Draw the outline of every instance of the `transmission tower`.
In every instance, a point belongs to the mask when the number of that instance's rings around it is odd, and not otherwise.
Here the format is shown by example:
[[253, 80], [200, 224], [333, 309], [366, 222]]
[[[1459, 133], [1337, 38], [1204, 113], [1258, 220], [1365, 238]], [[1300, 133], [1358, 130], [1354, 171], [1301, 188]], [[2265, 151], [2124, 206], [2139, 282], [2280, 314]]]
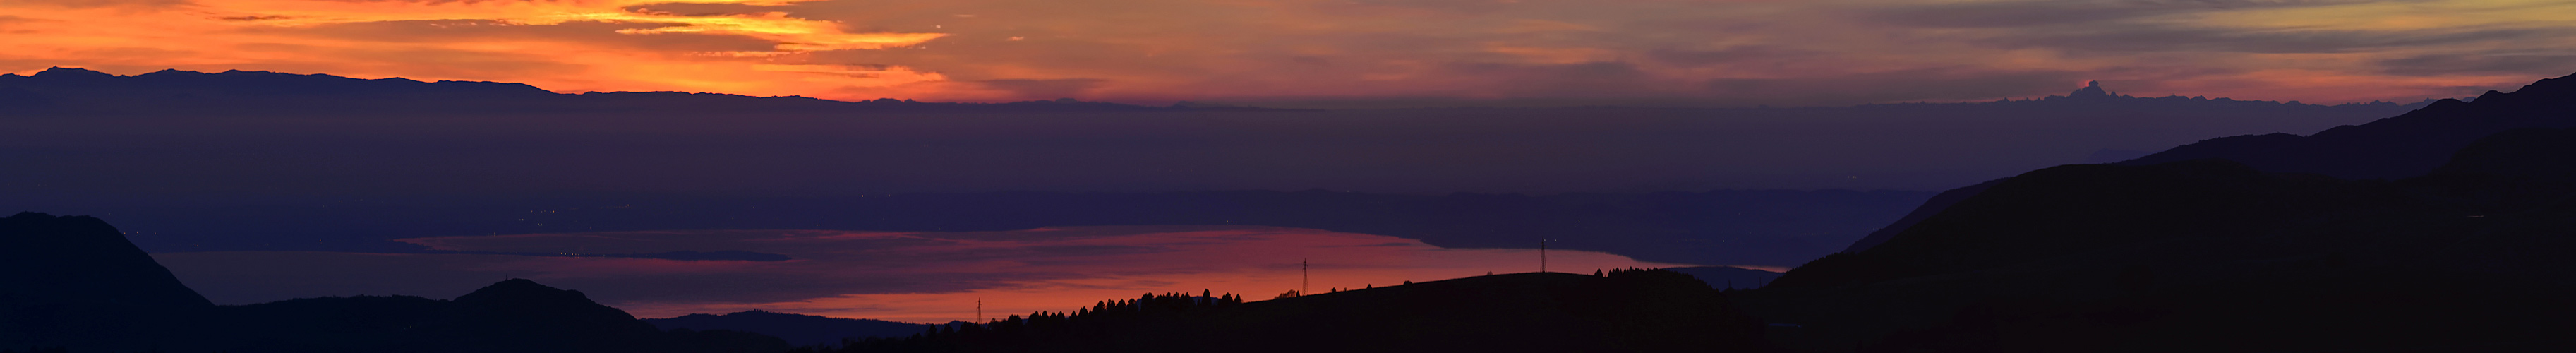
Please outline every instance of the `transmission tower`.
[[1539, 241], [1539, 246], [1540, 272], [1543, 273], [1548, 272], [1547, 267], [1547, 257], [1546, 253], [1548, 240], [1542, 236]]

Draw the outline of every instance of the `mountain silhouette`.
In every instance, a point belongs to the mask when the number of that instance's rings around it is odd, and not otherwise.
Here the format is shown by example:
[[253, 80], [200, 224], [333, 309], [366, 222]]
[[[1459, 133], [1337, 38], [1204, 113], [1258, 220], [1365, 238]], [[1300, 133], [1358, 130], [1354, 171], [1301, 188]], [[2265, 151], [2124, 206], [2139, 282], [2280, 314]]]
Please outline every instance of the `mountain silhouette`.
[[2072, 165], [2045, 169], [1942, 193], [1903, 219], [1841, 252], [1796, 268], [1764, 289], [1743, 294], [1745, 306], [1774, 321], [1810, 323], [1784, 337], [1784, 344], [1812, 348], [1861, 346], [1859, 351], [2095, 351], [2179, 349], [2184, 341], [2194, 350], [2449, 349], [2504, 351], [2544, 349], [2576, 342], [2537, 333], [2565, 329], [2570, 324], [2550, 318], [2573, 314], [2542, 295], [2575, 287], [2576, 262], [2552, 254], [2576, 251], [2576, 242], [2565, 237], [2576, 218], [2576, 131], [2574, 79], [2555, 77], [2510, 93], [2491, 92], [2471, 102], [2444, 100], [2404, 115], [2304, 136], [2277, 134], [2213, 139], [2114, 165]]
[[[480, 350], [497, 349], [531, 352], [551, 352], [577, 349], [606, 342], [642, 342], [660, 330], [620, 310], [595, 303], [578, 291], [551, 288], [526, 279], [513, 279], [496, 283], [455, 298], [444, 318], [460, 338], [452, 343]], [[640, 346], [620, 349], [644, 349]]]
[[2489, 91], [2470, 102], [2446, 99], [2404, 114], [2359, 125], [2337, 127], [2306, 136], [2274, 134], [2218, 138], [2182, 146], [2123, 163], [2137, 165], [2210, 158], [2234, 160], [2260, 170], [2291, 173], [2314, 173], [2350, 179], [2396, 179], [2423, 175], [2444, 164], [2454, 152], [2483, 137], [2516, 128], [2555, 128], [2576, 127], [2576, 74], [2564, 77], [2540, 80], [2511, 93]]
[[1199, 110], [1274, 110], [1257, 108], [1184, 106], [1152, 107], [1065, 99], [1003, 103], [934, 103], [887, 99], [848, 102], [799, 97], [758, 97], [724, 94], [669, 92], [593, 92], [563, 95], [525, 84], [471, 81], [422, 82], [403, 78], [359, 79], [321, 74], [299, 74], [236, 70], [214, 73], [168, 70], [124, 77], [85, 69], [55, 67], [30, 75], [0, 74], [0, 104], [46, 108], [17, 113], [98, 114], [196, 113], [203, 114], [305, 112], [330, 113], [506, 112], [510, 113], [656, 110], [848, 112], [927, 110], [932, 111], [1002, 111], [1013, 112]]
[[[2485, 180], [2489, 187], [2502, 187], [2506, 185], [2530, 186], [2534, 183], [2553, 183], [2566, 180], [2576, 180], [2576, 165], [2555, 162], [2576, 159], [2576, 139], [2568, 139], [2576, 133], [2576, 128], [2524, 128], [2510, 130], [2477, 140], [2457, 153], [2446, 163], [2425, 178], [2493, 178], [2499, 180]], [[2539, 200], [2553, 192], [2534, 191], [2526, 196]], [[2520, 205], [2528, 202], [2511, 202]]]
[[[1892, 190], [1947, 188], [2052, 165], [2222, 136], [2349, 124], [2404, 111], [2398, 103], [2323, 105], [2174, 96], [2135, 97], [2077, 92], [2059, 98], [1801, 108], [1476, 108], [1244, 113], [1193, 103], [1174, 109], [1053, 101], [1001, 104], [956, 104], [876, 100], [853, 102], [668, 92], [557, 94], [518, 84], [380, 79], [238, 71], [207, 73], [167, 71], [125, 76], [62, 68], [29, 76], [0, 76], [0, 100], [39, 102], [57, 107], [19, 120], [20, 109], [0, 109], [11, 129], [0, 130], [0, 162], [26, 172], [0, 174], [0, 208], [72, 211], [120, 218], [144, 248], [159, 251], [277, 250], [411, 252], [418, 247], [383, 240], [402, 237], [695, 228], [829, 228], [855, 230], [985, 230], [1163, 221], [1304, 227], [1410, 237], [1449, 247], [1526, 247], [1531, 234], [1564, 234], [1565, 246], [1673, 263], [1789, 266], [1834, 252], [1918, 205], [1930, 193]], [[639, 254], [647, 257], [779, 259], [769, 256]], [[1361, 195], [1261, 195], [1314, 189]], [[1803, 191], [1711, 190], [1750, 187]]]
[[[2524, 128], [2576, 127], [2576, 74], [2565, 77], [2543, 79], [2511, 93], [2491, 91], [2469, 102], [2453, 99], [2436, 100], [2403, 114], [2358, 125], [2339, 126], [2306, 136], [2281, 133], [2224, 137], [2200, 141], [2117, 163], [2127, 165], [2147, 165], [2201, 159], [2225, 159], [2270, 172], [2319, 174], [2348, 179], [2393, 179], [2421, 176], [2442, 165], [2472, 141], [2511, 129]], [[1906, 218], [1872, 233], [1845, 250], [1854, 253], [1875, 246], [1921, 219], [1943, 211], [1953, 202], [1975, 194], [1996, 182], [1989, 182], [1946, 191], [1908, 214]], [[2089, 85], [2076, 96], [2097, 88]]]
[[212, 320], [225, 325], [196, 340], [195, 346], [218, 350], [270, 352], [662, 352], [777, 352], [789, 347], [783, 340], [753, 333], [719, 330], [661, 330], [616, 309], [594, 303], [577, 291], [556, 289], [521, 278], [495, 283], [452, 300], [437, 300], [411, 296], [366, 296], [306, 298], [238, 306], [227, 306]]
[[1795, 269], [1745, 298], [1757, 315], [1780, 322], [1814, 323], [1792, 340], [1808, 346], [1869, 342], [1862, 351], [2154, 351], [2180, 349], [2238, 351], [2435, 347], [2509, 351], [2576, 343], [2553, 333], [2576, 325], [2558, 318], [2576, 314], [2546, 295], [2576, 288], [2576, 260], [2554, 255], [2576, 251], [2576, 225], [2576, 150], [2576, 129], [2515, 129], [2472, 141], [2426, 175], [2392, 181], [2348, 180], [2306, 173], [2272, 173], [2227, 160], [2205, 159], [2146, 165], [2071, 165], [2038, 170], [1997, 182], [1867, 249], [1828, 256]]
[[2100, 86], [2099, 81], [2087, 81], [2085, 86], [2062, 97], [2069, 99], [2076, 99], [2080, 100], [2091, 99], [2100, 99], [2120, 97], [2109, 92]]
[[[1337, 347], [1341, 351], [1383, 352], [1458, 349], [1495, 352], [1585, 351], [1658, 352], [1681, 350], [1749, 351], [1762, 347], [1759, 322], [1727, 306], [1725, 294], [1690, 276], [1673, 271], [1624, 269], [1593, 275], [1550, 273], [1507, 274], [1322, 293], [1250, 303], [1235, 295], [1169, 293], [1108, 302], [1071, 313], [1036, 313], [983, 323], [931, 326], [757, 312], [656, 320], [673, 326], [666, 331], [617, 309], [595, 303], [579, 291], [554, 288], [526, 279], [503, 280], [446, 301], [408, 296], [319, 297], [237, 306], [208, 306], [201, 298], [168, 304], [197, 309], [185, 312], [137, 312], [128, 316], [91, 317], [84, 326], [9, 326], [0, 346], [76, 351], [375, 352], [409, 353], [484, 352], [569, 352], [770, 353], [791, 351], [787, 342], [775, 337], [708, 326], [684, 327], [694, 321], [784, 331], [860, 328], [857, 324], [895, 324], [864, 329], [912, 333], [874, 333], [839, 347], [807, 347], [797, 351], [941, 352], [962, 351], [1173, 352], [1219, 349], [1259, 352], [1293, 352]], [[10, 242], [12, 255], [52, 252], [62, 257], [119, 258], [105, 255], [136, 252], [96, 219], [27, 213], [11, 217], [0, 236], [15, 241], [50, 235], [90, 233], [74, 242]], [[113, 300], [62, 301], [80, 314], [130, 306]], [[135, 281], [175, 284], [151, 273], [102, 274]], [[151, 259], [128, 256], [116, 267], [133, 268]], [[12, 290], [43, 282], [11, 282]]]
[[1847, 247], [1843, 252], [1857, 252], [1874, 247], [1894, 237], [1897, 233], [1910, 228], [1922, 221], [1958, 203], [1976, 195], [2008, 178], [1988, 181], [1977, 184], [1945, 191], [1937, 194], [1891, 224], [1867, 234]]
[[8, 304], [67, 303], [111, 303], [143, 310], [188, 310], [213, 306], [210, 302], [179, 282], [176, 277], [129, 241], [116, 228], [97, 218], [82, 216], [54, 216], [42, 213], [22, 212], [0, 220], [0, 253], [0, 268], [8, 269], [0, 279]]
[[643, 320], [661, 329], [726, 330], [758, 333], [781, 338], [795, 346], [837, 345], [848, 339], [860, 339], [874, 337], [898, 338], [920, 333], [935, 325], [864, 319], [848, 319], [753, 310], [720, 315], [692, 314], [670, 318]]
[[100, 349], [139, 349], [151, 346], [152, 337], [137, 337], [136, 333], [180, 329], [193, 318], [215, 308], [206, 298], [182, 284], [174, 275], [125, 238], [118, 229], [97, 218], [81, 216], [54, 216], [42, 213], [24, 212], [0, 219], [0, 347], [25, 346], [77, 346]]
[[781, 352], [789, 346], [781, 339], [750, 333], [721, 330], [661, 330], [618, 309], [597, 304], [578, 291], [557, 289], [523, 279], [505, 280], [447, 301], [407, 296], [371, 296], [308, 298], [239, 306], [215, 306], [184, 285], [105, 222], [87, 216], [58, 216], [28, 212], [0, 219], [0, 311], [0, 347], [53, 347], [77, 351], [390, 352]]

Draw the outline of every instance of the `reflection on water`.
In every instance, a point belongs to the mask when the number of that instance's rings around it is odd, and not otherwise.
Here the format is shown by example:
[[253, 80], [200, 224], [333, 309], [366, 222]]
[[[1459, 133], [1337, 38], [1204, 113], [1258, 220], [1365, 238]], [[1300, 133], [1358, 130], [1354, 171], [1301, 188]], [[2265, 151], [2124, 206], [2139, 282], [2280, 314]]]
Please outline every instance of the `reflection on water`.
[[[645, 318], [754, 309], [843, 317], [925, 322], [974, 319], [979, 299], [987, 316], [1068, 310], [1105, 299], [1132, 298], [1148, 292], [1235, 293], [1258, 301], [1301, 286], [1300, 260], [1310, 263], [1308, 287], [1318, 291], [1538, 270], [1539, 255], [1530, 249], [1445, 249], [1404, 238], [1292, 228], [1224, 226], [1099, 226], [991, 232], [863, 232], [815, 230], [708, 230], [541, 234], [403, 239], [441, 250], [491, 252], [476, 254], [371, 254], [303, 252], [214, 252], [153, 254], [184, 280], [220, 303], [238, 304], [327, 295], [396, 294], [448, 298], [503, 278], [528, 278], [561, 288], [581, 290], [595, 299]], [[1622, 256], [1582, 251], [1551, 250], [1547, 256], [1551, 271], [1586, 273], [1602, 268], [1687, 266], [1639, 262]], [[785, 255], [786, 261], [691, 261], [648, 258], [503, 255], [512, 253], [595, 254], [650, 254], [678, 251], [735, 251]]]

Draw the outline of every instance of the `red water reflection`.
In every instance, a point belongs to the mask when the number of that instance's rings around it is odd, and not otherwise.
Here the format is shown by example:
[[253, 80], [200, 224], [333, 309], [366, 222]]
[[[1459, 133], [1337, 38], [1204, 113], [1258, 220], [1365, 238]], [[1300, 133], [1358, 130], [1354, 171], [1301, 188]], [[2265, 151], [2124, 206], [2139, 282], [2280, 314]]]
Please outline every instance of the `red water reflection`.
[[[290, 295], [273, 287], [349, 288], [347, 281], [403, 281], [407, 278], [479, 278], [504, 273], [578, 291], [642, 317], [666, 317], [694, 313], [720, 313], [754, 309], [844, 317], [926, 322], [975, 319], [978, 299], [987, 317], [1074, 309], [1105, 299], [1132, 298], [1148, 292], [1233, 293], [1260, 301], [1302, 286], [1327, 291], [1501, 273], [1538, 271], [1539, 255], [1529, 249], [1446, 249], [1403, 238], [1293, 228], [1210, 226], [1114, 226], [1049, 228], [995, 232], [863, 232], [803, 230], [721, 230], [543, 234], [404, 239], [442, 250], [577, 254], [617, 254], [731, 250], [787, 255], [790, 261], [687, 261], [627, 258], [415, 254], [352, 263], [341, 253], [183, 253], [164, 261], [189, 282], [257, 281], [269, 286], [267, 296]], [[1587, 273], [1602, 268], [1687, 266], [1642, 262], [1612, 254], [1560, 250], [1548, 252], [1551, 271]], [[299, 283], [297, 278], [265, 278], [258, 273], [302, 266], [303, 278], [343, 283]], [[339, 266], [371, 276], [317, 276], [309, 266]], [[451, 297], [471, 288], [457, 288], [431, 293], [369, 293]], [[216, 290], [209, 297], [248, 300]], [[325, 291], [305, 296], [357, 294]]]

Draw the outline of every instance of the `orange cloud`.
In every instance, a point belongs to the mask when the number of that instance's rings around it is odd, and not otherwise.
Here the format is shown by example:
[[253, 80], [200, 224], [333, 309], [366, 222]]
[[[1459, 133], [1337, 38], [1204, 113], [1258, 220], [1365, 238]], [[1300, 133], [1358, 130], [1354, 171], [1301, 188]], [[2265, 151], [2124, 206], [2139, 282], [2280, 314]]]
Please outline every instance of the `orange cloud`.
[[616, 31], [627, 34], [689, 33], [743, 36], [777, 41], [781, 50], [795, 51], [871, 49], [918, 44], [944, 35], [939, 33], [845, 32], [840, 23], [799, 18], [780, 12], [737, 14], [687, 15], [636, 9], [640, 6], [685, 3], [784, 6], [798, 1], [668, 0], [632, 1], [375, 1], [241, 0], [223, 0], [198, 3], [192, 11], [240, 15], [216, 17], [246, 26], [304, 26], [345, 23], [450, 20], [486, 20], [505, 24], [542, 26], [578, 22], [635, 23], [659, 26]]
[[[50, 66], [82, 66], [128, 75], [167, 68], [264, 70], [361, 76], [525, 82], [562, 92], [673, 90], [852, 99], [901, 98], [980, 101], [1073, 98], [1156, 102], [1182, 100], [1258, 102], [1367, 100], [1457, 102], [1477, 100], [1703, 105], [1823, 105], [1922, 100], [1975, 100], [2059, 93], [2056, 82], [1956, 89], [1817, 84], [1752, 96], [1720, 88], [1731, 82], [1886, 77], [1890, 85], [1972, 85], [2003, 80], [2080, 78], [2122, 82], [2133, 91], [2329, 103], [2459, 95], [2576, 70], [2552, 58], [2576, 55], [2576, 23], [2546, 20], [2576, 15], [2576, 6], [2540, 0], [2292, 1], [2098, 2], [1875, 0], [1781, 1], [1601, 0], [1105, 0], [1101, 1], [969, 0], [898, 3], [820, 0], [325, 1], [317, 0], [23, 0], [1, 4], [0, 39], [0, 71], [26, 72]], [[2356, 88], [2312, 84], [2351, 78], [2394, 84]], [[1941, 92], [1980, 92], [1976, 98]]]
[[[529, 82], [562, 92], [643, 90], [710, 91], [760, 95], [799, 95], [857, 87], [893, 86], [942, 78], [905, 67], [882, 67], [869, 74], [769, 69], [766, 65], [797, 53], [833, 50], [875, 50], [919, 44], [945, 35], [931, 32], [852, 31], [843, 23], [800, 18], [781, 12], [687, 15], [636, 9], [643, 5], [678, 3], [715, 3], [778, 7], [794, 1], [364, 1], [206, 0], [145, 6], [76, 8], [50, 7], [37, 11], [17, 11], [25, 20], [0, 23], [21, 33], [0, 38], [0, 43], [25, 50], [0, 55], [0, 62], [21, 66], [77, 66], [130, 74], [168, 68], [211, 70], [243, 69], [327, 73], [351, 76]], [[695, 37], [737, 38], [770, 43], [760, 50], [674, 51], [658, 47], [671, 43], [705, 42]], [[530, 34], [501, 38], [456, 35], [465, 32], [517, 31]], [[599, 41], [599, 35], [665, 38], [628, 41]], [[383, 28], [355, 35], [345, 26], [365, 24]], [[579, 32], [558, 30], [578, 23], [625, 27], [589, 27]], [[12, 2], [0, 9], [24, 9]]]

